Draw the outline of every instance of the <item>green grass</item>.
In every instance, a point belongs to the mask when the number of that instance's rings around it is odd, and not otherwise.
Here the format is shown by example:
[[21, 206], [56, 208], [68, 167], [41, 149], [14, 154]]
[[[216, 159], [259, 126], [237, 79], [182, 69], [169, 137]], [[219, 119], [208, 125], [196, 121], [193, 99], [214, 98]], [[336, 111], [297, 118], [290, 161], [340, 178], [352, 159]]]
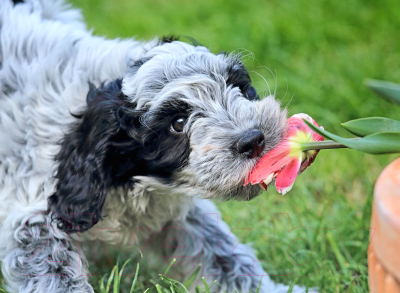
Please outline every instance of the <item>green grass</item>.
[[[370, 0], [327, 1], [323, 0], [272, 0], [266, 1], [246, 0], [209, 0], [193, 1], [171, 0], [103, 0], [72, 1], [74, 5], [82, 8], [89, 27], [94, 29], [95, 34], [111, 37], [135, 37], [143, 39], [172, 34], [192, 36], [215, 52], [238, 50], [253, 53], [245, 59], [259, 92], [266, 92], [267, 85], [254, 71], [265, 77], [272, 90], [277, 89], [277, 97], [288, 109], [290, 114], [306, 112], [327, 129], [341, 135], [347, 135], [338, 123], [365, 116], [384, 116], [397, 119], [400, 109], [378, 98], [363, 86], [364, 78], [372, 78], [400, 82], [400, 39], [396, 37], [400, 27], [400, 2], [389, 0], [374, 1]], [[272, 189], [251, 202], [227, 202], [218, 204], [226, 221], [234, 228], [251, 228], [250, 233], [244, 238], [244, 242], [250, 242], [258, 252], [259, 259], [266, 261], [266, 268], [274, 280], [288, 284], [295, 283], [319, 288], [321, 292], [334, 292], [338, 284], [340, 293], [350, 289], [355, 276], [359, 274], [351, 292], [368, 292], [368, 283], [366, 255], [370, 222], [371, 205], [374, 182], [381, 171], [395, 156], [369, 156], [350, 150], [320, 151], [318, 159], [297, 181], [292, 191], [283, 198]], [[149, 271], [141, 271], [135, 285], [139, 293], [148, 288], [155, 293], [155, 282], [172, 292], [171, 286]], [[129, 286], [133, 278], [121, 278]], [[274, 213], [287, 213], [288, 216], [277, 215], [274, 221]], [[292, 228], [306, 226], [311, 228], [301, 228], [288, 232]], [[278, 77], [276, 84], [270, 70]], [[291, 262], [306, 263], [297, 267]], [[293, 241], [299, 237], [308, 241]], [[355, 247], [351, 257], [346, 253], [351, 251]], [[104, 268], [109, 273], [112, 268]]]

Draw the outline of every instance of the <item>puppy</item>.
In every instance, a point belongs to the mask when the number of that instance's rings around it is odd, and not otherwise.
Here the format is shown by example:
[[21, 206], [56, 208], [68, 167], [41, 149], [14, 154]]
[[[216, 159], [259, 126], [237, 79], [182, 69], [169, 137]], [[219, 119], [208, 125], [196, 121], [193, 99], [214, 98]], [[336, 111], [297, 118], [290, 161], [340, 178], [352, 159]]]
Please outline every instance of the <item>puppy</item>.
[[[272, 95], [260, 100], [252, 85], [248, 72], [237, 55], [213, 54], [205, 47], [192, 45], [170, 38], [141, 42], [134, 40], [109, 40], [92, 35], [86, 28], [80, 13], [58, 0], [0, 0], [0, 220], [0, 258], [9, 292], [94, 292], [88, 281], [87, 262], [80, 247], [81, 243], [97, 239], [122, 246], [148, 247], [161, 260], [166, 256], [172, 257], [191, 256], [192, 262], [179, 262], [174, 268], [184, 280], [194, 268], [193, 262], [203, 265], [198, 278], [204, 275], [208, 281], [217, 280], [219, 285], [213, 286], [214, 292], [255, 292], [264, 274], [260, 292], [287, 292], [287, 286], [274, 284], [268, 277], [249, 247], [240, 243], [226, 224], [222, 222], [215, 207], [208, 199], [230, 200], [249, 200], [261, 193], [258, 186], [242, 186], [244, 180], [261, 156], [276, 146], [285, 135], [286, 115]], [[295, 287], [293, 292], [303, 292], [302, 288]]]

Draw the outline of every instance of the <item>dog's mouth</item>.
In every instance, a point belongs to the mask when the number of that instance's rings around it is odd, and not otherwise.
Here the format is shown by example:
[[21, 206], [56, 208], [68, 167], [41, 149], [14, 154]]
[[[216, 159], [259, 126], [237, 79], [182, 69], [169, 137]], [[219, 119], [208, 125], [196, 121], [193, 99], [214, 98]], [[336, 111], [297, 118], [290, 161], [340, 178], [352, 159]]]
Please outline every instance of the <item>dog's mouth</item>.
[[[208, 174], [207, 178], [203, 181], [201, 177], [188, 175], [193, 180], [189, 180], [191, 185], [196, 188], [203, 189], [202, 193], [204, 198], [228, 200], [233, 199], [243, 201], [248, 201], [253, 199], [262, 193], [262, 191], [267, 191], [268, 185], [262, 181], [256, 184], [244, 184], [257, 164], [258, 164], [262, 157], [266, 155], [271, 150], [268, 148], [255, 158], [243, 160], [235, 166], [228, 167], [225, 169], [221, 168], [217, 168]], [[211, 175], [214, 171], [215, 175]]]

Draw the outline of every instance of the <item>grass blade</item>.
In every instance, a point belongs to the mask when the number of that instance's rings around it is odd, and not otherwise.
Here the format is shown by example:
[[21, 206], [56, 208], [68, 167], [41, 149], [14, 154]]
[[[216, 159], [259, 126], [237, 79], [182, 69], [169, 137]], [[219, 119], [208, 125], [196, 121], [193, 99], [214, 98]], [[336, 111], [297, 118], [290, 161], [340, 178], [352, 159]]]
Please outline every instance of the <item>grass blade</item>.
[[117, 264], [115, 267], [116, 268], [115, 271], [114, 278], [113, 289], [113, 293], [119, 293], [119, 289], [120, 279], [118, 263]]
[[204, 277], [202, 277], [202, 280], [205, 287], [206, 292], [209, 293], [210, 293], [210, 290], [206, 281]]
[[261, 277], [260, 281], [259, 285], [258, 285], [256, 293], [259, 293], [261, 289], [262, 282], [262, 278]]
[[174, 286], [172, 285], [171, 284], [170, 289], [172, 293], [176, 293], [174, 289]]
[[129, 262], [130, 260], [129, 258], [123, 265], [119, 273], [118, 272], [118, 266], [115, 273], [114, 284], [113, 293], [119, 293], [120, 287], [121, 277], [125, 267]]
[[117, 267], [118, 266], [114, 266], [113, 270], [112, 270], [109, 278], [107, 283], [106, 290], [105, 292], [108, 293], [111, 286], [111, 284], [114, 278], [115, 271]]
[[184, 286], [187, 288], [189, 288], [192, 284], [196, 278], [200, 270], [201, 266], [200, 264], [197, 268], [187, 280], [185, 281]]
[[131, 286], [130, 293], [133, 293], [137, 280], [138, 276], [139, 268], [139, 263], [138, 261], [136, 268], [135, 276]]
[[131, 260], [132, 259], [128, 259], [123, 265], [119, 274], [120, 278], [121, 277], [124, 270], [126, 266]]
[[165, 271], [163, 275], [167, 275], [167, 274], [171, 268], [174, 263], [176, 262], [176, 258], [174, 258], [168, 266]]
[[185, 285], [178, 281], [165, 276], [164, 275], [160, 275], [161, 280], [162, 280], [167, 283], [170, 284], [172, 284], [176, 287], [174, 288], [180, 289], [175, 285], [177, 284], [181, 286], [182, 288], [183, 289], [184, 289], [186, 293], [190, 293], [189, 292], [185, 286]]
[[297, 277], [290, 285], [288, 289], [287, 293], [292, 293], [294, 287], [299, 278]]
[[100, 286], [99, 284], [100, 290], [101, 293], [105, 293], [106, 292], [105, 289], [104, 281], [106, 276], [104, 275], [100, 281]]
[[162, 291], [159, 284], [156, 284], [155, 286], [156, 288], [158, 293], [162, 293]]

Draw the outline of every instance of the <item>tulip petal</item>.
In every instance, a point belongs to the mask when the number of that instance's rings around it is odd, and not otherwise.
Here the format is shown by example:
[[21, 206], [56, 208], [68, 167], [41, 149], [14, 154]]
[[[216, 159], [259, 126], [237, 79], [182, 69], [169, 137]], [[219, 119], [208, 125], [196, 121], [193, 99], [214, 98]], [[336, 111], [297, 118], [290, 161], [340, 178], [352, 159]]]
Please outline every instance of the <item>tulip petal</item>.
[[275, 148], [262, 157], [244, 181], [243, 185], [252, 184], [259, 184], [261, 188], [266, 190], [269, 183], [276, 177], [275, 184], [278, 191], [283, 194], [288, 193], [292, 187], [298, 174], [304, 171], [315, 159], [319, 150], [306, 151], [302, 152], [301, 143], [311, 141], [323, 141], [324, 137], [312, 130], [305, 122], [320, 127], [312, 118], [306, 114], [297, 114], [287, 119], [287, 123], [286, 138]]
[[266, 185], [270, 184], [275, 177], [276, 177], [275, 174], [276, 173], [271, 173], [267, 178], [263, 180], [263, 183]]
[[315, 132], [313, 132], [312, 135], [313, 137], [313, 141], [324, 141], [324, 137], [320, 135]]
[[260, 182], [259, 185], [260, 187], [266, 191], [267, 191], [268, 185], [263, 182]]
[[284, 194], [288, 192], [291, 188], [292, 187], [297, 176], [298, 175], [301, 164], [301, 156], [296, 158], [292, 158], [292, 161], [287, 164], [281, 171], [276, 178], [275, 184], [278, 192]]
[[312, 158], [308, 157], [301, 163], [301, 165], [299, 170], [299, 174], [300, 173], [304, 172], [307, 168], [312, 162], [311, 163]]
[[291, 190], [294, 184], [294, 181], [291, 185], [282, 189], [281, 188], [281, 192], [282, 196], [283, 196]]
[[311, 151], [308, 151], [302, 154], [306, 156], [306, 158], [301, 164], [300, 170], [299, 173], [301, 173], [305, 171], [315, 160], [317, 155], [319, 152], [319, 150], [315, 150]]
[[287, 155], [290, 153], [290, 142], [285, 141], [280, 144], [274, 149], [266, 154], [266, 155], [262, 157], [255, 167], [251, 172], [248, 178], [245, 180], [244, 185], [247, 185], [248, 183], [255, 184], [265, 179], [272, 173], [278, 171], [287, 164], [294, 158]]

